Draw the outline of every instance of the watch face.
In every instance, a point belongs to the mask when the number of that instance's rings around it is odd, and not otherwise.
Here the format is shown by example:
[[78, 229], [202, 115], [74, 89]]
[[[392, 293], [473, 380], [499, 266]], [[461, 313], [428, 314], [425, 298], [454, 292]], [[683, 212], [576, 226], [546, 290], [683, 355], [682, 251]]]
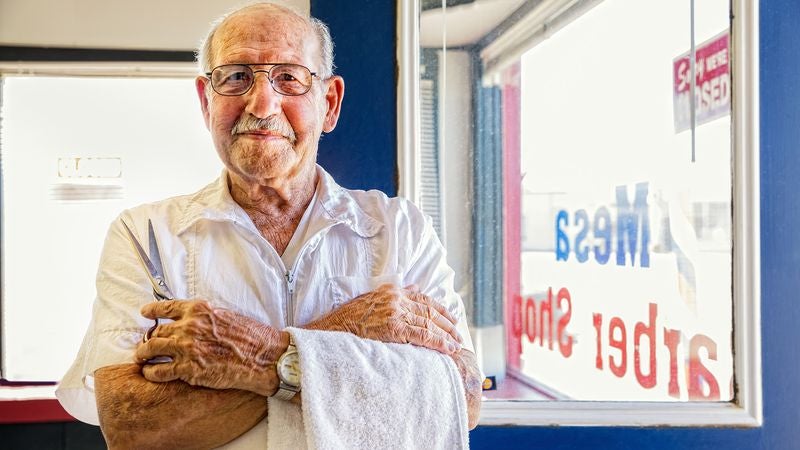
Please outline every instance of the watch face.
[[292, 386], [299, 387], [301, 376], [299, 356], [295, 351], [290, 353], [287, 353], [281, 357], [277, 368], [279, 376], [283, 382]]

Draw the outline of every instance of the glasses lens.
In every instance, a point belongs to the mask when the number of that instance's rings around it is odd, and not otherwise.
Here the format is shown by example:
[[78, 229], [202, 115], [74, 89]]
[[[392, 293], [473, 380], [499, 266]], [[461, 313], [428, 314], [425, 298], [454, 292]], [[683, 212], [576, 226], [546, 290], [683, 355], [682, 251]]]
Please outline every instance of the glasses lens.
[[272, 68], [270, 75], [274, 89], [280, 93], [286, 95], [301, 95], [306, 93], [310, 89], [312, 81], [311, 73], [309, 69], [303, 66], [294, 64], [281, 64]]
[[224, 65], [216, 68], [212, 71], [211, 78], [212, 87], [218, 93], [222, 95], [240, 95], [247, 91], [253, 83], [254, 74], [251, 68], [245, 65]]

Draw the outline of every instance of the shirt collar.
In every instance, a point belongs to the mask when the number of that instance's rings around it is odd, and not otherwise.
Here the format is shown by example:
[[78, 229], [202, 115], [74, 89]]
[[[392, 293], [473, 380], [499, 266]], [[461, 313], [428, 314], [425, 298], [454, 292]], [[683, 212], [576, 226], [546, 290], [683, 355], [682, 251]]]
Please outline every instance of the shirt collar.
[[[320, 208], [311, 216], [312, 223], [321, 220], [327, 223], [317, 224], [322, 227], [328, 225], [343, 224], [362, 237], [372, 237], [383, 227], [383, 223], [364, 212], [353, 197], [352, 193], [338, 185], [333, 179], [321, 166], [317, 165], [318, 182], [316, 188], [317, 201], [312, 203], [311, 208]], [[203, 220], [232, 222], [256, 233], [259, 233], [249, 216], [233, 199], [229, 191], [227, 170], [224, 168], [219, 178], [196, 193], [189, 201], [178, 230], [179, 235], [198, 221]]]
[[317, 165], [318, 183], [316, 188], [320, 199], [317, 203], [329, 220], [346, 225], [361, 237], [371, 237], [378, 233], [384, 224], [377, 219], [364, 212], [353, 197], [352, 193], [338, 185], [333, 179], [321, 166]]

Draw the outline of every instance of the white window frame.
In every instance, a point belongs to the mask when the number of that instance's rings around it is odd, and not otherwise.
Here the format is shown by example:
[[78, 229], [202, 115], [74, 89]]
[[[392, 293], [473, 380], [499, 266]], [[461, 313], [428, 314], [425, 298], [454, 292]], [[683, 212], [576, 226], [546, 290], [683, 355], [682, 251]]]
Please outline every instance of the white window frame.
[[[640, 402], [552, 401], [483, 401], [480, 425], [638, 426], [711, 426], [756, 427], [763, 424], [762, 378], [761, 374], [760, 259], [759, 100], [759, 1], [732, 0], [731, 48], [732, 80], [733, 174], [733, 310], [735, 399], [730, 402]], [[419, 200], [419, 27], [419, 0], [403, 0], [398, 2], [397, 55], [399, 69], [398, 92], [398, 140], [399, 194], [415, 201]], [[556, 10], [562, 10], [573, 2], [566, 0], [545, 1]], [[547, 22], [540, 20], [538, 24], [525, 24], [530, 33], [531, 26], [546, 28]]]
[[416, 204], [419, 202], [420, 140], [419, 61], [420, 56], [419, 47], [419, 0], [402, 0], [397, 2], [397, 47], [398, 74], [397, 97], [397, 145], [399, 177], [398, 195], [407, 198]]

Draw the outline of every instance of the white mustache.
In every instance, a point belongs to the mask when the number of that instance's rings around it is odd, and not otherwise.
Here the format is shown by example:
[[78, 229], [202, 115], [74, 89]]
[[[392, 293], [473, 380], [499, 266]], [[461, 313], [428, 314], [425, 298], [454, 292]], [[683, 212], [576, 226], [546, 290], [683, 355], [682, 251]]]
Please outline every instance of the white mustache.
[[249, 114], [247, 114], [236, 121], [231, 132], [232, 135], [262, 130], [277, 133], [286, 138], [293, 146], [296, 142], [296, 136], [291, 126], [275, 116], [270, 116], [263, 119], [259, 119]]

